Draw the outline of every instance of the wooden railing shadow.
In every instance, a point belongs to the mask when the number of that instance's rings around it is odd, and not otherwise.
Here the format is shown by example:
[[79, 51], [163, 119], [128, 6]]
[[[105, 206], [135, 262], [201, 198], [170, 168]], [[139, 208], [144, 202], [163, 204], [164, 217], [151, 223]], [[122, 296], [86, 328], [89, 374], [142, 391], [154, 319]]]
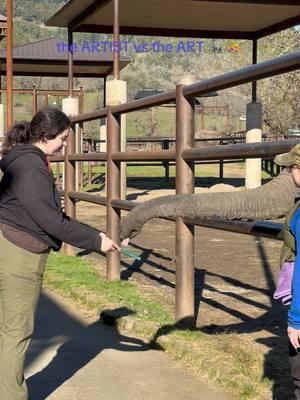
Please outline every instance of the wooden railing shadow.
[[[265, 352], [262, 379], [267, 377], [272, 383], [273, 398], [279, 400], [288, 400], [292, 398], [293, 386], [289, 375], [288, 354], [288, 340], [286, 332], [287, 308], [274, 300], [273, 295], [275, 288], [275, 282], [269, 261], [261, 240], [256, 240], [261, 266], [266, 282], [266, 288], [258, 287], [254, 284], [242, 281], [234, 277], [225, 276], [206, 269], [195, 268], [195, 314], [194, 323], [197, 319], [199, 312], [201, 321], [201, 304], [206, 304], [237, 318], [241, 322], [216, 325], [212, 324], [193, 328], [189, 330], [205, 333], [209, 335], [228, 334], [234, 333], [239, 334], [248, 334], [266, 331], [266, 335], [254, 340], [270, 350]], [[122, 262], [123, 269], [120, 277], [124, 280], [132, 278], [134, 274], [140, 274], [162, 286], [166, 286], [175, 290], [175, 284], [166, 278], [157, 275], [156, 270], [175, 274], [174, 270], [159, 263], [161, 255], [152, 250], [136, 245], [131, 245], [138, 249], [144, 260], [131, 263]], [[260, 309], [265, 312], [258, 317], [252, 317], [236, 308], [207, 297], [203, 296], [204, 289], [214, 293], [220, 293], [227, 297]], [[268, 300], [264, 303], [230, 291], [222, 292], [206, 282], [208, 276], [215, 277], [222, 280], [233, 287], [256, 292], [265, 296]], [[154, 348], [164, 350], [158, 342], [158, 338], [163, 335], [167, 335], [175, 330], [186, 330], [187, 325], [193, 322], [185, 320], [172, 324], [162, 326], [153, 337], [150, 343]], [[153, 269], [153, 273], [141, 269], [143, 263]], [[148, 259], [154, 252], [158, 262]], [[172, 260], [168, 256], [163, 259]]]

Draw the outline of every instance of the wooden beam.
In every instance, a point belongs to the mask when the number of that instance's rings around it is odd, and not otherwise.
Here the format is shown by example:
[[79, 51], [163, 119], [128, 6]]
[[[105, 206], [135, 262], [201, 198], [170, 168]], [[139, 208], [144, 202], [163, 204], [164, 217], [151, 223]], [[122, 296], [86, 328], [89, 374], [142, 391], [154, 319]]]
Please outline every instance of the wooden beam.
[[286, 20], [273, 25], [255, 32], [255, 37], [258, 39], [262, 37], [267, 36], [272, 34], [289, 28], [300, 24], [300, 15], [293, 17]]
[[[220, 31], [210, 30], [183, 29], [161, 28], [141, 27], [125, 26], [120, 26], [120, 34], [124, 34], [137, 35], [177, 37], [200, 38], [208, 38], [231, 39], [248, 39], [250, 40], [255, 39], [255, 33], [253, 32]], [[94, 25], [82, 24], [77, 27], [75, 31], [78, 32], [101, 33], [112, 33], [113, 28], [112, 25]]]
[[[227, 3], [248, 4], [269, 5], [273, 5], [292, 6], [296, 6], [300, 5], [300, 0], [209, 0], [209, 2]], [[202, 2], [207, 2], [207, 0], [195, 0], [193, 1]]]
[[[38, 73], [30, 72], [14, 72], [14, 76], [20, 76], [39, 77], [68, 77], [68, 74], [66, 73], [64, 74], [60, 73], [56, 73], [54, 72], [52, 73], [48, 72], [50, 73], [36, 72]], [[74, 73], [73, 77], [84, 78], [102, 78], [106, 75], [103, 73], [99, 74], [93, 73], [89, 73], [85, 74], [81, 73]]]
[[78, 26], [87, 18], [91, 16], [99, 10], [108, 4], [112, 0], [95, 0], [92, 4], [85, 9], [83, 11], [70, 21], [69, 26], [70, 31], [75, 31]]
[[[20, 58], [18, 59], [14, 59], [14, 60], [15, 65], [28, 65], [28, 64], [45, 66], [49, 65], [54, 66], [64, 66], [67, 68], [68, 64], [68, 60], [53, 60], [41, 59], [37, 60], [37, 59], [24, 58]], [[81, 61], [74, 61], [74, 67], [79, 66], [95, 67], [112, 66], [112, 60], [100, 61], [102, 60], [96, 60], [92, 62], [80, 60]], [[0, 58], [4, 63], [6, 59], [5, 57], [0, 57]]]
[[110, 68], [106, 73], [106, 77], [107, 77], [111, 75], [113, 75], [113, 68]]
[[[38, 89], [40, 90], [36, 90], [37, 94], [37, 95], [41, 95], [60, 96], [66, 96], [68, 95], [68, 91], [66, 90], [56, 90]], [[14, 93], [25, 94], [32, 94], [32, 89], [13, 89]], [[74, 90], [74, 94], [77, 95], [81, 94], [80, 93], [80, 90]], [[6, 89], [0, 89], [0, 93], [6, 93]]]

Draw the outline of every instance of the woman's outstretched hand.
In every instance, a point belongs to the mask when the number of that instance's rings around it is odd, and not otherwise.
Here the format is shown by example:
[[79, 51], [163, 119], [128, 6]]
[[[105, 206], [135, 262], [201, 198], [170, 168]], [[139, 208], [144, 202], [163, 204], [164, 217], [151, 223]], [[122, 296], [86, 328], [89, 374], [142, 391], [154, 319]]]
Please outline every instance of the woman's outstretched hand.
[[120, 248], [117, 243], [116, 243], [108, 237], [105, 233], [102, 232], [99, 234], [102, 240], [101, 245], [101, 250], [102, 252], [106, 252], [116, 250], [120, 250]]
[[296, 349], [300, 347], [300, 330], [295, 329], [291, 327], [288, 327], [287, 331], [288, 333], [289, 339], [294, 348]]

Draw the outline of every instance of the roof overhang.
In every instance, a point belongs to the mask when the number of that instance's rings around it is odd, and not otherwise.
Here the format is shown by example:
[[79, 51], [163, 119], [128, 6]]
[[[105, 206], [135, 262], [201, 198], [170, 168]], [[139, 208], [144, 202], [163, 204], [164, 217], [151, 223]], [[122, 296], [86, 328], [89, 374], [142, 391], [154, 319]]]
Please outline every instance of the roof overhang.
[[[13, 76], [31, 76], [54, 77], [68, 77], [68, 61], [55, 60], [47, 61], [40, 59], [32, 59], [22, 58], [22, 59], [14, 57], [13, 60]], [[112, 74], [112, 61], [105, 63], [95, 63], [74, 62], [73, 69], [73, 73], [74, 77], [87, 78], [103, 78]], [[6, 57], [0, 57], [1, 65], [1, 74], [6, 74]], [[120, 68], [124, 68], [128, 63], [127, 61], [125, 64], [120, 63]]]
[[[213, 0], [209, 1], [199, 0], [121, 0], [120, 5], [120, 33], [134, 35], [207, 38], [250, 39], [256, 39], [296, 25], [300, 23], [300, 0], [275, 0], [271, 1], [265, 0]], [[113, 33], [113, 5], [111, 0], [71, 0], [46, 22], [47, 26], [68, 27], [74, 31], [82, 32]]]
[[[55, 38], [51, 38], [31, 43], [13, 48], [13, 72], [14, 76], [37, 76], [60, 77], [68, 77], [68, 51], [59, 51], [57, 45], [63, 41]], [[113, 58], [111, 54], [95, 53], [91, 53], [87, 54], [79, 51], [73, 54], [73, 69], [74, 77], [88, 78], [92, 77], [99, 78], [112, 74], [113, 64]], [[1, 66], [0, 70], [2, 74], [6, 74], [6, 51], [5, 49], [0, 52], [0, 62]], [[127, 57], [122, 56], [120, 62], [120, 69], [123, 69], [131, 60]]]

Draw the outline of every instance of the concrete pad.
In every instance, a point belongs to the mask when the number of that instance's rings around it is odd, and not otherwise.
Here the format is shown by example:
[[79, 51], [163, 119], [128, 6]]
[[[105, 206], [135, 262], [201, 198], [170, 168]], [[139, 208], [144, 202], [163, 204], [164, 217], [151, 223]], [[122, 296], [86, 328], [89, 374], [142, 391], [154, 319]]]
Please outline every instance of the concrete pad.
[[133, 400], [200, 400], [225, 399], [225, 396], [202, 382], [172, 360], [167, 355], [160, 351], [150, 350], [142, 340], [120, 334], [115, 328], [106, 326], [100, 322], [85, 318], [65, 301], [52, 295], [47, 291], [42, 294], [38, 309], [36, 321], [36, 331], [29, 350], [26, 367], [26, 376], [31, 400], [83, 400]]

